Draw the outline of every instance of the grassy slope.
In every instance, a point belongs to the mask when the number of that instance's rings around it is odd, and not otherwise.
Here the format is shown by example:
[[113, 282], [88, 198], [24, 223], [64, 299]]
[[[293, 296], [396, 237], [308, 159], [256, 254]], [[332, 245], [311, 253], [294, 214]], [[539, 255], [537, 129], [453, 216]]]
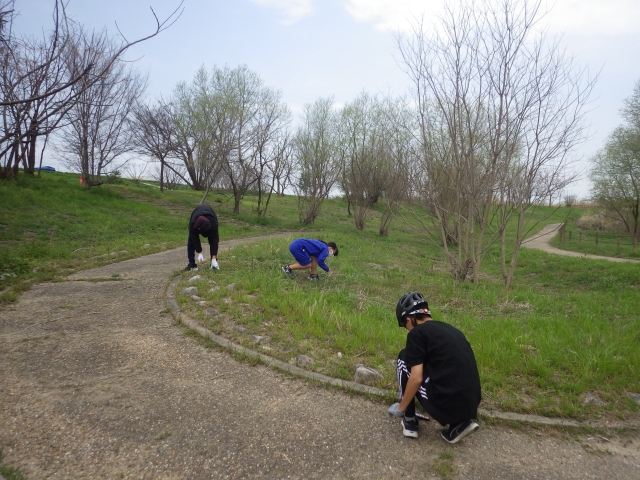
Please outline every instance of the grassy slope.
[[[298, 223], [295, 198], [273, 198], [267, 219], [258, 219], [252, 212], [254, 197], [243, 200], [241, 215], [232, 215], [227, 197], [213, 194], [208, 200], [220, 215], [222, 239], [283, 230], [295, 231], [291, 237], [243, 246], [220, 256], [220, 272], [204, 271], [199, 293], [228, 316], [213, 321], [182, 296], [183, 307], [210, 328], [251, 346], [250, 333], [269, 336], [270, 353], [286, 361], [302, 353], [316, 359], [315, 370], [350, 379], [356, 363], [368, 364], [385, 375], [379, 386], [395, 388], [393, 369], [389, 363], [403, 344], [406, 333], [395, 326], [394, 309], [397, 298], [408, 290], [419, 289], [428, 297], [435, 317], [461, 328], [473, 345], [482, 377], [485, 407], [579, 418], [613, 414], [621, 417], [638, 414], [638, 406], [627, 397], [627, 392], [640, 392], [640, 294], [640, 274], [638, 266], [565, 258], [523, 249], [512, 290], [507, 297], [500, 280], [499, 249], [492, 247], [482, 267], [482, 281], [477, 285], [451, 281], [440, 250], [396, 220], [391, 224], [389, 237], [377, 236], [377, 211], [362, 232], [356, 230], [342, 200], [326, 201], [317, 223], [305, 232]], [[18, 183], [0, 183], [0, 238], [3, 252], [0, 273], [17, 273], [2, 283], [15, 288], [4, 292], [4, 301], [11, 301], [25, 280], [44, 280], [73, 270], [183, 245], [188, 215], [201, 194], [184, 190], [160, 193], [156, 188], [127, 185], [107, 185], [84, 192], [73, 175], [49, 174], [41, 179], [21, 178]], [[297, 236], [313, 236], [338, 242], [340, 256], [329, 260], [334, 274], [314, 285], [300, 272], [290, 279], [280, 272], [280, 266], [292, 261], [287, 244]], [[568, 211], [543, 209], [536, 213], [548, 223], [561, 222]], [[605, 404], [583, 402], [594, 394]], [[248, 330], [241, 335], [233, 327], [240, 323]], [[124, 250], [129, 252], [113, 258], [108, 254]], [[234, 290], [224, 288], [233, 282]]]

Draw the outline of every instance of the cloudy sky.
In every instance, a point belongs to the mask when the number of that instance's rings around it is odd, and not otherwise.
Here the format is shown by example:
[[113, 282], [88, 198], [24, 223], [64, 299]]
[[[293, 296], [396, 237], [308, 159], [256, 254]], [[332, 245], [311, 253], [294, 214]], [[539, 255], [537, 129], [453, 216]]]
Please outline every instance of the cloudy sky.
[[[279, 89], [294, 114], [300, 113], [303, 105], [319, 98], [333, 96], [338, 105], [352, 100], [363, 90], [373, 93], [400, 95], [407, 93], [410, 84], [399, 65], [394, 32], [408, 32], [413, 20], [423, 15], [427, 24], [435, 21], [443, 0], [184, 0], [182, 16], [172, 27], [157, 37], [135, 47], [129, 56], [149, 78], [149, 97], [169, 96], [177, 82], [191, 80], [195, 71], [201, 66], [245, 64], [260, 75], [267, 85]], [[547, 5], [549, 12], [543, 21], [551, 35], [562, 35], [562, 45], [576, 57], [579, 64], [600, 75], [589, 114], [592, 137], [576, 153], [586, 168], [588, 157], [600, 148], [610, 131], [622, 122], [619, 113], [623, 100], [631, 94], [634, 85], [640, 77], [640, 0], [557, 0]], [[88, 28], [106, 29], [116, 34], [116, 24], [127, 38], [134, 39], [148, 34], [155, 26], [151, 6], [160, 18], [166, 18], [178, 5], [180, 0], [69, 0], [68, 15]], [[52, 0], [16, 0], [16, 9], [20, 14], [15, 26], [18, 33], [39, 34], [51, 25]], [[572, 192], [583, 198], [589, 194], [589, 182], [585, 179], [573, 187]]]

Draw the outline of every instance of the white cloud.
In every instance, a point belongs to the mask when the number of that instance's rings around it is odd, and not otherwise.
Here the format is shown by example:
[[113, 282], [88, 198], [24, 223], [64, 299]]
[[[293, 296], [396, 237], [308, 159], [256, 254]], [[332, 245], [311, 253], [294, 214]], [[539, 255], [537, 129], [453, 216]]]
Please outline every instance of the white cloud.
[[552, 30], [556, 32], [581, 35], [593, 35], [640, 34], [640, 2], [636, 0], [557, 0], [555, 4], [550, 2], [548, 6], [551, 10], [546, 18]]
[[286, 25], [290, 25], [309, 15], [313, 10], [313, 0], [249, 0], [252, 2], [262, 7], [277, 9], [282, 15], [282, 22]]
[[[553, 33], [581, 34], [590, 35], [640, 34], [640, 0], [543, 0], [543, 7], [551, 10], [541, 23], [549, 26]], [[345, 7], [349, 14], [358, 21], [371, 24], [377, 30], [392, 30], [409, 31], [411, 24], [424, 15], [428, 23], [442, 11], [443, 0], [345, 0]]]
[[379, 30], [396, 30], [407, 31], [414, 22], [416, 18], [421, 18], [423, 14], [433, 14], [441, 7], [441, 0], [432, 0], [428, 1], [422, 0], [346, 0], [345, 8], [356, 20], [365, 23], [369, 23]]

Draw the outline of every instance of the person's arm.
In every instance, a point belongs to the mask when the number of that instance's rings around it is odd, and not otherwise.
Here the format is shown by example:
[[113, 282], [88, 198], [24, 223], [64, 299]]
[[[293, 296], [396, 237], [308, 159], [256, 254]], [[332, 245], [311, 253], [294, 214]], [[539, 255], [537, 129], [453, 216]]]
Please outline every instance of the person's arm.
[[423, 364], [419, 364], [411, 367], [411, 374], [407, 382], [405, 390], [402, 399], [398, 408], [400, 411], [405, 412], [411, 401], [416, 395], [421, 384], [423, 380]]
[[214, 228], [210, 234], [208, 238], [210, 249], [211, 259], [216, 259], [218, 251], [219, 245], [219, 232], [217, 226], [214, 226]]
[[190, 229], [189, 232], [189, 237], [190, 237], [196, 253], [202, 253], [202, 248], [199, 233], [194, 231]]
[[329, 268], [326, 264], [325, 261], [328, 255], [328, 248], [327, 250], [321, 253], [317, 258], [317, 263], [324, 271], [328, 273], [330, 269]]

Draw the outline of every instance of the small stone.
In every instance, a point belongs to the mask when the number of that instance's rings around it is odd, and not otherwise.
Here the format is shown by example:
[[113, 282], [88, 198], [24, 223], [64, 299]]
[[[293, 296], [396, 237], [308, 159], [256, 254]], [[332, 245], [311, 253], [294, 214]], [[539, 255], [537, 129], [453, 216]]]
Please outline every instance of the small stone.
[[584, 404], [605, 405], [606, 403], [598, 396], [594, 394], [588, 393], [584, 396], [583, 403]]
[[190, 295], [194, 295], [198, 292], [197, 287], [191, 286], [193, 287], [187, 287], [183, 288], [181, 292], [184, 294]]
[[202, 276], [198, 275], [196, 275], [192, 277], [188, 280], [189, 283], [193, 283], [202, 279]]
[[127, 250], [123, 250], [118, 253], [124, 254], [127, 254], [128, 252]]
[[207, 305], [209, 303], [206, 301], [202, 300], [197, 302], [199, 306], [203, 306], [203, 307]]
[[265, 339], [265, 337], [264, 336], [256, 335], [252, 335], [252, 339], [257, 343], [259, 343]]
[[109, 255], [113, 257], [115, 257], [119, 254], [116, 252], [111, 252]]
[[235, 284], [233, 283], [226, 286], [227, 291], [228, 290], [234, 290], [235, 288]]
[[632, 400], [639, 404], [640, 404], [640, 393], [630, 393], [629, 396]]
[[343, 354], [342, 352], [338, 352], [337, 355], [338, 358], [343, 358]]
[[212, 308], [208, 308], [205, 310], [205, 314], [208, 316], [211, 316], [216, 315], [217, 312], [216, 309]]
[[141, 248], [148, 249], [150, 246], [150, 244], [146, 244]]
[[202, 298], [196, 295], [191, 295], [191, 299], [195, 302], [198, 302], [203, 300]]
[[212, 293], [217, 293], [215, 292], [219, 291], [219, 286], [218, 288], [217, 286], [212, 288], [207, 292]]
[[222, 301], [227, 304], [229, 304], [233, 303], [233, 302], [232, 298], [226, 297], [227, 298], [223, 298]]
[[244, 333], [246, 330], [246, 328], [239, 326], [234, 326], [234, 328], [237, 332], [242, 333]]
[[374, 369], [361, 364], [357, 364], [356, 367], [354, 378], [356, 382], [367, 384], [374, 383], [383, 379], [382, 375]]
[[295, 358], [297, 365], [302, 366], [306, 366], [310, 365], [314, 363], [314, 360], [310, 357], [306, 355], [299, 355], [295, 357]]
[[36, 273], [40, 271], [40, 268], [38, 267], [34, 267], [32, 271], [34, 273]]
[[262, 345], [262, 349], [270, 351], [268, 350], [271, 350], [271, 347], [267, 345]]

